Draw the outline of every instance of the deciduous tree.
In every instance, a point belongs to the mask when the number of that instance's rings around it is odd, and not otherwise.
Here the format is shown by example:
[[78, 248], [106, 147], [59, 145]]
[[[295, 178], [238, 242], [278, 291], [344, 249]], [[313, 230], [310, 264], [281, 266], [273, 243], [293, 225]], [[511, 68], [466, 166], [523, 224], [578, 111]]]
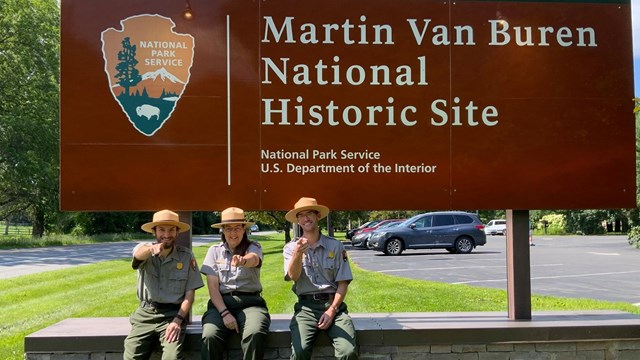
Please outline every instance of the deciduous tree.
[[247, 218], [254, 222], [259, 222], [268, 225], [273, 228], [277, 229], [284, 232], [285, 236], [285, 243], [291, 241], [291, 235], [290, 231], [292, 227], [291, 223], [287, 222], [284, 217], [286, 213], [285, 211], [249, 211], [245, 214]]
[[42, 236], [48, 218], [55, 215], [58, 202], [59, 157], [58, 152], [59, 124], [59, 29], [60, 8], [56, 0], [1, 0], [0, 5], [0, 220], [17, 213], [29, 213], [32, 219], [34, 236]]

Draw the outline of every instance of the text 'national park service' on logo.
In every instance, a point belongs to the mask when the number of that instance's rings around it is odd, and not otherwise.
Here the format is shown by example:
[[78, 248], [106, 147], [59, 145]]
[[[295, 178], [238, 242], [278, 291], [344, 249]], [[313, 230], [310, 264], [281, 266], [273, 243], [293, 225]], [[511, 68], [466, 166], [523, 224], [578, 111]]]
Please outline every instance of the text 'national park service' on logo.
[[138, 131], [147, 136], [155, 134], [171, 116], [188, 83], [194, 54], [194, 38], [188, 34], [180, 34], [173, 31], [175, 23], [169, 18], [158, 15], [145, 14], [133, 16], [121, 21], [121, 30], [110, 28], [101, 33], [102, 48], [109, 85], [114, 98], [120, 105], [129, 120]]

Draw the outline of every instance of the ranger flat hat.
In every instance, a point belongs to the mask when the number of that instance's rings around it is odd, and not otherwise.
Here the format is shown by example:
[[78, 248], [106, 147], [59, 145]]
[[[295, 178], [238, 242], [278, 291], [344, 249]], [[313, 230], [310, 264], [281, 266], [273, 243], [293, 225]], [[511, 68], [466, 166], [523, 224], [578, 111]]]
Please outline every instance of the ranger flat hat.
[[143, 224], [141, 227], [142, 230], [149, 233], [153, 233], [153, 228], [159, 225], [172, 225], [177, 227], [179, 233], [181, 233], [190, 230], [190, 225], [179, 221], [179, 217], [177, 213], [169, 210], [162, 210], [157, 212], [153, 216], [153, 221], [148, 223]]
[[330, 211], [328, 207], [318, 204], [315, 198], [306, 197], [302, 197], [296, 203], [293, 210], [291, 210], [285, 215], [285, 219], [290, 222], [295, 223], [297, 222], [297, 214], [302, 211], [313, 210], [317, 211], [320, 215], [319, 214], [319, 219], [326, 217]]
[[245, 221], [244, 212], [242, 209], [235, 207], [229, 207], [222, 212], [221, 217], [221, 222], [211, 225], [212, 228], [221, 228], [225, 225], [242, 224], [246, 227], [245, 228], [254, 224], [254, 222]]

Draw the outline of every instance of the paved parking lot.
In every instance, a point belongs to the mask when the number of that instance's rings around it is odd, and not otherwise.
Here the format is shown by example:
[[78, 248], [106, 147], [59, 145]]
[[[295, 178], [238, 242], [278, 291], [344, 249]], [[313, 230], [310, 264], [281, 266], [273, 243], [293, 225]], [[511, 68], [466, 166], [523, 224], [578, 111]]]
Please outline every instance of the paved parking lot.
[[[566, 236], [552, 237], [534, 237], [535, 246], [530, 247], [531, 253], [531, 285], [533, 294], [627, 302], [640, 305], [640, 249], [633, 248], [628, 245], [626, 236]], [[370, 250], [350, 249], [350, 256], [357, 265], [364, 269], [402, 277], [501, 289], [506, 289], [506, 255], [505, 236], [488, 236], [487, 245], [476, 248], [470, 255], [450, 254], [444, 250], [407, 250], [400, 256], [387, 256]]]

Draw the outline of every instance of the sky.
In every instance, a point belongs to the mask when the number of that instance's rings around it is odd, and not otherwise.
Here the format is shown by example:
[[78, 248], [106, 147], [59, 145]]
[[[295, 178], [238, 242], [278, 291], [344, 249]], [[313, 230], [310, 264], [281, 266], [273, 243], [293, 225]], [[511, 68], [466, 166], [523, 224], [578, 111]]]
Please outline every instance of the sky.
[[636, 97], [640, 97], [640, 0], [631, 0], [632, 8], [633, 41], [634, 73], [635, 95]]

